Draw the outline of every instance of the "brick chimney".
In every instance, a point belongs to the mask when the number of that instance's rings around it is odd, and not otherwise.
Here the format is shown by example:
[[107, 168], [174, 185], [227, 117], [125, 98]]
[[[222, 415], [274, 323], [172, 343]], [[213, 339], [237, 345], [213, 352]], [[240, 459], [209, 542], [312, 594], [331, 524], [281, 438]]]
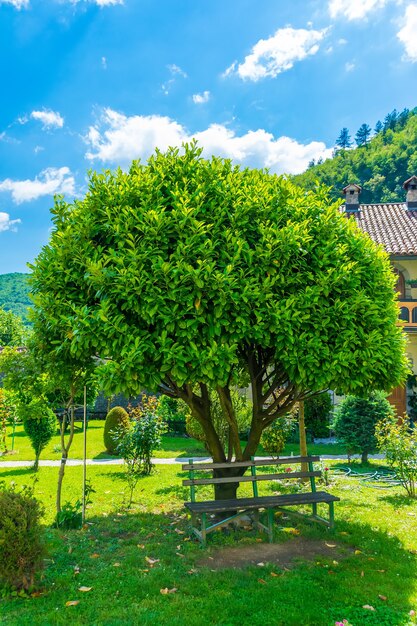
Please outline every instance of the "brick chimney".
[[407, 209], [417, 209], [417, 176], [413, 176], [404, 182], [403, 186], [407, 193], [406, 198]]
[[362, 190], [360, 186], [356, 184], [349, 184], [343, 188], [343, 192], [345, 196], [345, 212], [350, 213], [354, 212], [358, 212], [360, 208], [359, 200], [359, 196]]

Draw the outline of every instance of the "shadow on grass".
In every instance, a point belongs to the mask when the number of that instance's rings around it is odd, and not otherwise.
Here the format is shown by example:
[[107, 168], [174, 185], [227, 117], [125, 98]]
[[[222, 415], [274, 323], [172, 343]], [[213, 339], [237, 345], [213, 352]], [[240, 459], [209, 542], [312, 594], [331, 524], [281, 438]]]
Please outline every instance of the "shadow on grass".
[[0, 480], [6, 477], [11, 478], [15, 477], [16, 478], [26, 475], [36, 476], [37, 472], [33, 470], [33, 466], [27, 467], [8, 468], [3, 471], [0, 463]]
[[387, 502], [393, 506], [395, 510], [399, 509], [403, 506], [417, 505], [417, 498], [413, 498], [409, 496], [404, 492], [404, 494], [385, 494], [378, 497], [378, 500], [381, 500]]

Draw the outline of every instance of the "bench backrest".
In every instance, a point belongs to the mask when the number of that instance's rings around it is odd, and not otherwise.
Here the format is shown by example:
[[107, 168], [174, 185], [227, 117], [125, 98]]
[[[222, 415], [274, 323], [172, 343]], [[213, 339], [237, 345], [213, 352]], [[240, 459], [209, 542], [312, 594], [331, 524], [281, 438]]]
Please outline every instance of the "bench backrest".
[[[299, 456], [297, 457], [252, 459], [249, 461], [241, 461], [230, 463], [195, 463], [191, 460], [186, 464], [182, 464], [182, 469], [189, 471], [189, 479], [183, 481], [183, 486], [190, 486], [190, 495], [192, 503], [196, 501], [195, 487], [199, 485], [213, 485], [225, 483], [239, 483], [248, 482], [252, 483], [253, 493], [253, 497], [258, 497], [258, 481], [284, 480], [309, 478], [312, 492], [316, 492], [315, 478], [321, 476], [321, 472], [314, 470], [313, 463], [321, 461], [319, 456], [313, 456], [303, 457]], [[308, 464], [308, 472], [287, 470], [275, 473], [257, 474], [256, 469], [263, 466], [289, 466], [296, 464]], [[252, 475], [214, 477], [216, 470], [220, 471], [227, 469], [234, 470], [235, 468], [241, 470], [243, 475], [246, 470], [250, 468]], [[214, 476], [206, 478], [195, 478], [195, 471], [211, 471]]]

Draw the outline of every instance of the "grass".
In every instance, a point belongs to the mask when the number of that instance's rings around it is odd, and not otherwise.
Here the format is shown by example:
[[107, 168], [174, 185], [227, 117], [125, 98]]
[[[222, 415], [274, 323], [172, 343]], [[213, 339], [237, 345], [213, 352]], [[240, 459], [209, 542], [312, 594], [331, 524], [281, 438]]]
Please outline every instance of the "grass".
[[[165, 435], [162, 439], [162, 446], [160, 450], [155, 451], [154, 457], [166, 458], [207, 456], [207, 452], [201, 443], [191, 438]], [[104, 449], [103, 438], [103, 432], [104, 420], [94, 420], [89, 423], [87, 434], [87, 458], [103, 459], [112, 458]], [[0, 456], [0, 465], [3, 460], [34, 460], [34, 454], [28, 438], [25, 434], [22, 425], [18, 425], [16, 429], [13, 453]], [[76, 421], [75, 437], [70, 452], [70, 459], [83, 459], [83, 434], [80, 423]], [[336, 444], [309, 444], [309, 454], [344, 454], [343, 446]], [[57, 430], [57, 433], [42, 453], [41, 459], [59, 460], [61, 456], [60, 447], [60, 437]], [[288, 444], [282, 454], [298, 454], [298, 444]], [[9, 450], [12, 446], [12, 428], [8, 426], [7, 440]], [[259, 454], [265, 452], [260, 448]]]
[[[180, 484], [183, 476], [178, 466], [160, 466], [152, 476], [141, 479], [136, 492], [136, 503], [128, 513], [120, 509], [125, 487], [120, 467], [91, 467], [87, 472], [96, 491], [89, 513], [86, 530], [61, 532], [47, 529], [51, 554], [41, 587], [43, 592], [38, 598], [0, 600], [0, 622], [8, 626], [50, 626], [63, 624], [101, 626], [168, 624], [174, 626], [234, 626], [245, 624], [256, 626], [333, 626], [336, 620], [348, 619], [353, 626], [405, 626], [411, 624], [409, 611], [417, 608], [417, 504], [405, 496], [400, 488], [381, 490], [366, 486], [352, 478], [335, 477], [328, 489], [342, 498], [336, 505], [336, 532], [331, 536], [327, 530], [297, 521], [296, 527], [301, 536], [345, 544], [353, 548], [346, 559], [339, 562], [321, 557], [314, 562], [299, 563], [290, 571], [281, 571], [277, 565], [251, 566], [235, 570], [214, 571], [199, 564], [202, 555], [211, 556], [223, 546], [255, 544], [261, 537], [258, 533], [246, 531], [214, 534], [206, 551], [190, 538], [183, 503], [189, 492]], [[46, 523], [52, 520], [57, 468], [40, 468], [36, 492], [47, 508]], [[73, 500], [80, 496], [82, 467], [67, 468], [64, 498]], [[26, 484], [32, 475], [28, 468], [10, 469], [0, 467], [0, 478]], [[293, 541], [295, 537], [278, 531], [276, 541]], [[161, 595], [160, 589], [178, 589], [174, 593]], [[79, 600], [78, 606], [64, 606], [68, 600]], [[93, 589], [85, 594], [77, 590], [83, 585]], [[145, 558], [158, 559], [152, 566]], [[371, 605], [375, 610], [364, 609], [363, 605]], [[285, 523], [294, 526], [290, 517]]]

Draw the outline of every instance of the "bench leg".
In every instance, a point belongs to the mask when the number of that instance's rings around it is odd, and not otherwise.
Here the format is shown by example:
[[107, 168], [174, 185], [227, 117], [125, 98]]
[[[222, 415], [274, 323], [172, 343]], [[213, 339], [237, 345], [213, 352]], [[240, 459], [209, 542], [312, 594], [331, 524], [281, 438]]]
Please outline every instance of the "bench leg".
[[274, 515], [274, 511], [273, 509], [269, 509], [267, 510], [268, 522], [268, 532], [269, 542], [272, 543], [273, 541], [273, 533]]
[[201, 518], [201, 533], [202, 543], [205, 548], [206, 544], [206, 513], [202, 513]]
[[329, 502], [329, 525], [330, 529], [333, 529], [334, 527], [334, 502]]
[[312, 513], [313, 517], [316, 517], [317, 515], [317, 503], [313, 503], [312, 506]]

